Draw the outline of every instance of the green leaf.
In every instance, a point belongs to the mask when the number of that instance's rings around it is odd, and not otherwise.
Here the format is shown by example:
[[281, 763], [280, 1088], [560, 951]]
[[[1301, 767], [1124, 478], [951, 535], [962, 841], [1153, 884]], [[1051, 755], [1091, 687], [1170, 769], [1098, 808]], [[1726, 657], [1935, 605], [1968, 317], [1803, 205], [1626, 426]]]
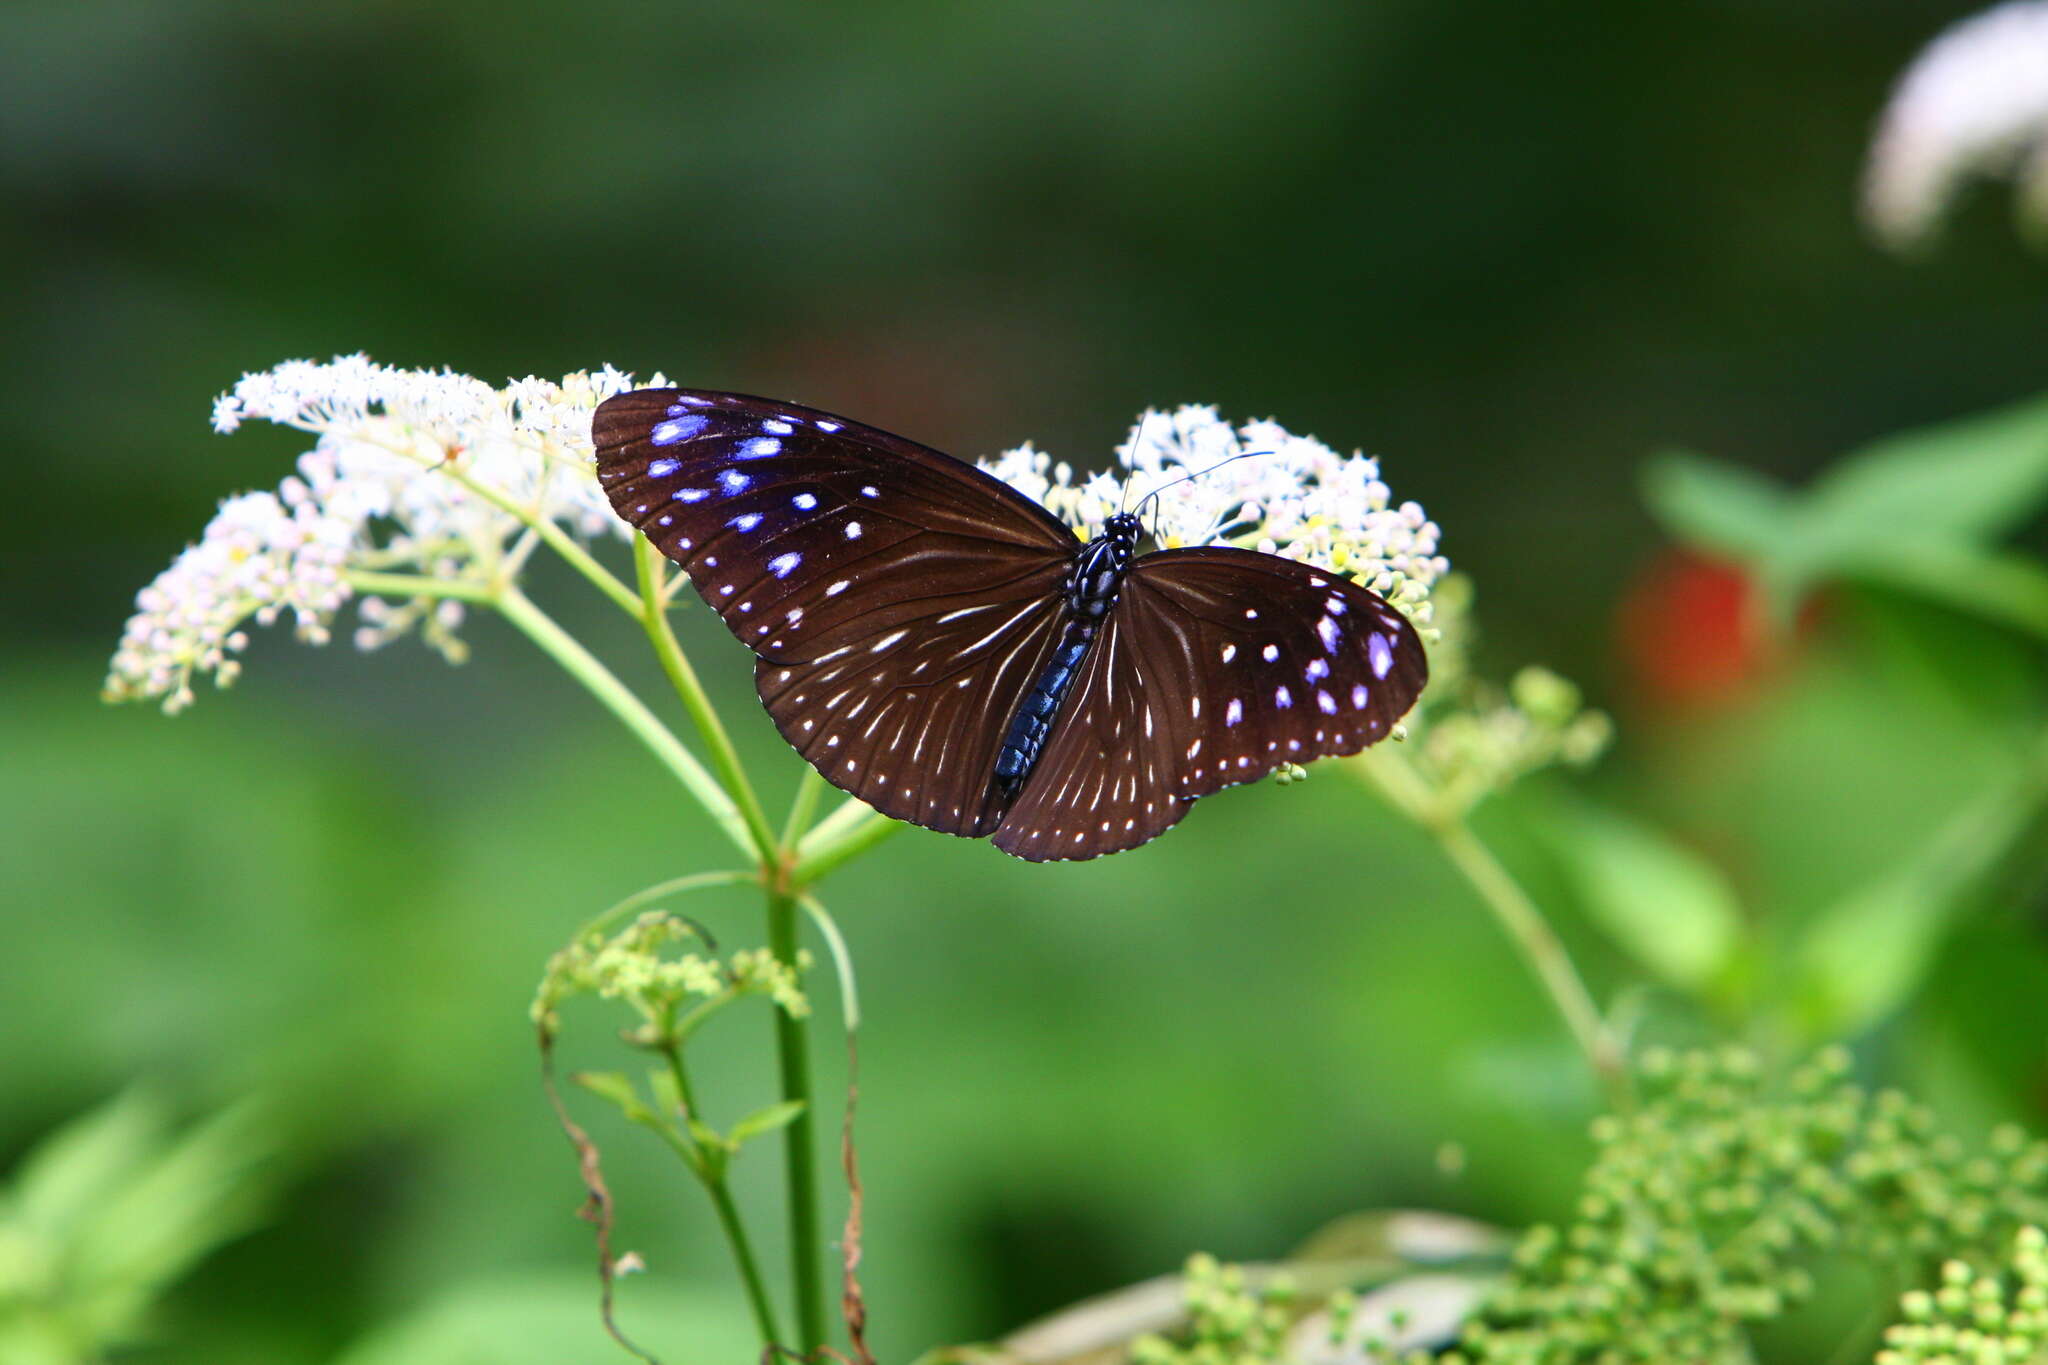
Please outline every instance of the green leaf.
[[2048, 570], [2031, 557], [1963, 543], [1930, 541], [1895, 544], [1878, 553], [1845, 556], [1844, 570], [1869, 583], [1892, 588], [2038, 636], [2048, 637]]
[[1816, 1039], [1849, 1036], [1888, 1015], [1910, 995], [1930, 967], [1939, 942], [1977, 884], [2006, 853], [2040, 811], [2048, 794], [2048, 752], [2035, 752], [2025, 766], [1966, 804], [1888, 872], [1832, 905], [1810, 921], [1793, 949], [1799, 982], [1798, 1003], [1805, 1026]]
[[633, 1122], [646, 1122], [654, 1117], [653, 1112], [639, 1096], [631, 1080], [620, 1072], [575, 1072], [568, 1078], [578, 1086], [617, 1105], [624, 1117]]
[[1704, 455], [1671, 450], [1651, 457], [1644, 467], [1641, 489], [1649, 510], [1675, 539], [1741, 560], [1758, 561], [1770, 558], [1792, 513], [1795, 499], [1784, 486], [1758, 473]]
[[1744, 937], [1744, 919], [1736, 896], [1717, 867], [1648, 824], [1596, 806], [1576, 803], [1559, 808], [1554, 840], [1560, 860], [1587, 913], [1617, 944], [1662, 981], [1697, 995], [1706, 995], [1727, 984]]
[[2048, 396], [1986, 414], [1889, 438], [1840, 459], [1804, 491], [1792, 492], [1753, 472], [1699, 455], [1667, 452], [1645, 463], [1643, 493], [1650, 510], [1676, 539], [1747, 563], [1755, 571], [1778, 621], [1787, 623], [1811, 583], [1832, 575], [1881, 584], [2048, 636], [2048, 575], [2031, 563], [1992, 552], [1986, 546], [2029, 519], [2048, 496]]
[[2048, 396], [2040, 396], [1985, 414], [1896, 435], [1843, 457], [1817, 479], [1804, 499], [1808, 533], [1849, 544], [1908, 533], [1965, 541], [1994, 540], [2028, 521], [2048, 494]]
[[789, 1124], [805, 1110], [806, 1102], [802, 1100], [787, 1100], [767, 1106], [740, 1119], [731, 1130], [730, 1141], [735, 1149], [751, 1139], [777, 1130]]

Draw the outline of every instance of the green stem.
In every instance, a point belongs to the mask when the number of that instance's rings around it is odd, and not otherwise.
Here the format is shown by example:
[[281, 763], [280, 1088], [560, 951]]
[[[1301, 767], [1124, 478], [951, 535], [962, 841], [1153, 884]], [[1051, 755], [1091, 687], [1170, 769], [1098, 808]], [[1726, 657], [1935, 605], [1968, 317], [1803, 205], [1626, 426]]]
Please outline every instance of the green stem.
[[[782, 1338], [767, 1288], [721, 1163], [703, 1160], [694, 1164], [711, 1199], [740, 1274], [765, 1349], [779, 1345]], [[694, 1095], [679, 1045], [671, 1041], [663, 1049], [686, 1119], [698, 1118]]]
[[636, 566], [639, 590], [635, 611], [669, 679], [707, 747], [713, 767], [741, 817], [755, 854], [766, 871], [775, 868], [779, 857], [779, 847], [729, 737], [671, 627], [661, 595], [659, 572], [663, 561], [658, 550], [642, 536], [636, 543]]
[[904, 823], [881, 815], [857, 800], [849, 800], [818, 826], [799, 844], [797, 864], [792, 876], [793, 884], [806, 887], [814, 884], [826, 874], [896, 834], [906, 827]]
[[826, 785], [824, 779], [816, 769], [806, 765], [787, 817], [780, 842], [785, 849], [796, 846], [810, 829], [818, 802]]
[[755, 854], [750, 830], [731, 800], [709, 772], [626, 686], [584, 647], [513, 586], [502, 588], [494, 601], [502, 614], [581, 684], [634, 733], [700, 803], [727, 837], [744, 853]]
[[616, 903], [587, 923], [578, 932], [578, 939], [586, 939], [603, 933], [630, 914], [655, 901], [702, 889], [758, 882], [758, 873], [751, 870], [721, 870], [676, 877], [650, 886]]
[[1348, 765], [1368, 779], [1393, 805], [1434, 837], [1451, 862], [1476, 891], [1552, 1001], [1615, 1106], [1628, 1107], [1631, 1087], [1622, 1050], [1608, 1029], [1565, 948], [1539, 907], [1465, 822], [1462, 813], [1445, 807], [1403, 755], [1375, 751]]
[[495, 605], [498, 591], [489, 583], [476, 579], [444, 579], [420, 575], [348, 570], [345, 575], [352, 589], [359, 594], [402, 598], [411, 597], [442, 598]]
[[635, 594], [556, 523], [538, 514], [501, 491], [473, 477], [458, 466], [443, 465], [446, 474], [479, 497], [517, 518], [582, 576], [629, 614], [638, 615], [639, 604]]
[[[814, 1156], [814, 1112], [806, 1021], [778, 1008], [775, 1015], [783, 1099], [801, 1102], [803, 1107], [783, 1131], [793, 1283], [797, 1311], [798, 1353], [810, 1359], [827, 1342], [817, 1177]], [[794, 970], [797, 957], [797, 900], [785, 891], [771, 890], [767, 903], [769, 947], [776, 957]]]

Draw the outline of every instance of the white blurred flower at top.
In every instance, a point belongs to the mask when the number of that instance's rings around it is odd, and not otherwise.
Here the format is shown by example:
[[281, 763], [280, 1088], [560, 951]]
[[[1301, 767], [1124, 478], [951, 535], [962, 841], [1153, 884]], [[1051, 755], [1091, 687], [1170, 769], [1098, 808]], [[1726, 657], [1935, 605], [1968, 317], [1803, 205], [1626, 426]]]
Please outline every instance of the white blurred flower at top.
[[1268, 420], [1233, 428], [1213, 407], [1187, 405], [1169, 414], [1147, 411], [1117, 453], [1131, 480], [1127, 500], [1122, 479], [1104, 472], [1076, 484], [1073, 468], [1027, 445], [982, 462], [982, 468], [1046, 505], [1074, 527], [1093, 534], [1123, 505], [1135, 510], [1154, 489], [1160, 493], [1142, 514], [1164, 547], [1228, 544], [1269, 552], [1345, 574], [1399, 606], [1421, 625], [1429, 621], [1428, 591], [1449, 566], [1438, 550], [1439, 529], [1415, 502], [1393, 503], [1376, 460], [1359, 454], [1343, 456], [1311, 437], [1299, 436]]
[[[610, 368], [553, 381], [526, 378], [499, 389], [462, 374], [380, 366], [357, 354], [324, 364], [294, 360], [244, 378], [213, 405], [213, 427], [224, 434], [255, 418], [315, 433], [317, 441], [276, 489], [228, 498], [200, 537], [142, 592], [111, 662], [104, 691], [109, 700], [161, 699], [169, 712], [191, 704], [195, 676], [211, 674], [221, 686], [234, 680], [249, 621], [264, 625], [289, 615], [302, 639], [324, 644], [337, 611], [353, 596], [349, 570], [450, 579], [488, 574], [512, 552], [530, 519], [557, 522], [581, 536], [629, 535], [596, 484], [589, 438], [590, 413], [603, 397], [633, 387], [630, 377]], [[363, 600], [358, 645], [378, 646], [417, 627], [431, 644], [458, 658], [461, 603], [429, 596]], [[517, 513], [479, 493], [490, 490]]]
[[2048, 0], [2013, 0], [1954, 24], [1925, 47], [1897, 83], [1880, 123], [1867, 168], [1864, 211], [1873, 228], [1892, 246], [1906, 249], [1929, 239], [1966, 182], [1977, 175], [2011, 175], [2019, 183], [2019, 219], [2038, 233], [2048, 233]]

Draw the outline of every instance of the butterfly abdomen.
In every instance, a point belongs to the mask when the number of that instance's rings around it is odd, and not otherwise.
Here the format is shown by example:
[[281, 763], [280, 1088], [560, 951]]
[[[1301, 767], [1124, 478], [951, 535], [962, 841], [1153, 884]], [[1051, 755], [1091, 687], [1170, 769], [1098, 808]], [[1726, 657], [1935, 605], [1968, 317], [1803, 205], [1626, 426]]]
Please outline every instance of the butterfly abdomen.
[[1017, 708], [999, 753], [993, 779], [1004, 796], [1014, 796], [1032, 771], [1050, 735], [1052, 722], [1079, 673], [1080, 666], [1100, 629], [1099, 620], [1070, 616], [1051, 659]]
[[994, 775], [995, 786], [1005, 797], [1014, 796], [1029, 776], [1045, 746], [1061, 704], [1079, 675], [1080, 667], [1115, 602], [1133, 558], [1140, 527], [1136, 517], [1120, 515], [1109, 520], [1102, 535], [1086, 545], [1076, 557], [1066, 583], [1066, 617], [1062, 635], [1048, 663], [1017, 708], [1000, 749]]

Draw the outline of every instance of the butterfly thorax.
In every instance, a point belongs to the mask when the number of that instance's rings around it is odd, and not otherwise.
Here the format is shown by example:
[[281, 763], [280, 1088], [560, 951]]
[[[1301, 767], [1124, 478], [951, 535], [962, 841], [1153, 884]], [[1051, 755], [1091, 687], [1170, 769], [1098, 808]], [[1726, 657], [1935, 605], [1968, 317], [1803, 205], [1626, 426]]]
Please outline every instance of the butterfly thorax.
[[1101, 534], [1080, 548], [1064, 584], [1066, 619], [1052, 656], [1011, 719], [995, 768], [994, 782], [1004, 795], [1013, 797], [1028, 777], [1044, 748], [1061, 703], [1079, 676], [1081, 665], [1115, 602], [1132, 563], [1143, 527], [1136, 516], [1121, 512], [1107, 521]]

